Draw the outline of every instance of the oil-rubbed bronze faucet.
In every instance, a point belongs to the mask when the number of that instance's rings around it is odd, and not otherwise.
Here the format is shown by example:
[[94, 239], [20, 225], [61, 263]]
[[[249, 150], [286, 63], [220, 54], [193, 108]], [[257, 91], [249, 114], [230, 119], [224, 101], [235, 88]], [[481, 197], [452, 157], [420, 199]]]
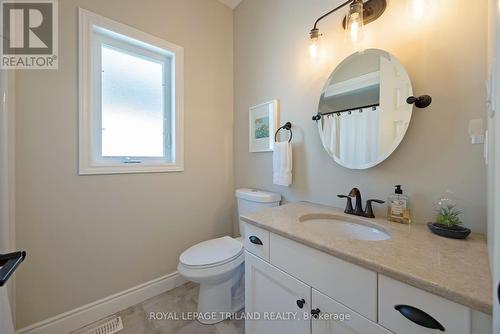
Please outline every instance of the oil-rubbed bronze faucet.
[[[386, 202], [381, 200], [375, 199], [370, 199], [367, 201], [365, 210], [363, 210], [362, 203], [361, 191], [357, 188], [353, 188], [349, 193], [349, 195], [338, 195], [339, 198], [346, 198], [347, 200], [346, 207], [344, 211], [347, 215], [348, 214], [365, 217], [370, 218], [375, 218], [373, 211], [372, 204], [373, 202], [382, 204]], [[355, 197], [356, 201], [354, 210], [353, 208], [351, 197]]]
[[362, 199], [360, 190], [358, 188], [354, 188], [350, 191], [349, 196], [350, 197], [355, 197], [356, 201], [354, 212], [352, 214], [359, 216], [363, 216]]

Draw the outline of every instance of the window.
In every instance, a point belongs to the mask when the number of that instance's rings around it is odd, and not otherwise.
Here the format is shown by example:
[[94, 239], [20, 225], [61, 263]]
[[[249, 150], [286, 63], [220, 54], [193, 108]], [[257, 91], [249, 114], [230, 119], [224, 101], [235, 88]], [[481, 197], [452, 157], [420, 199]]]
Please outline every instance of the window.
[[79, 9], [80, 30], [79, 35], [80, 56], [79, 61], [80, 102], [79, 109], [79, 174], [133, 173], [183, 171], [183, 149], [182, 78], [183, 48], [124, 25], [99, 16], [83, 9]]

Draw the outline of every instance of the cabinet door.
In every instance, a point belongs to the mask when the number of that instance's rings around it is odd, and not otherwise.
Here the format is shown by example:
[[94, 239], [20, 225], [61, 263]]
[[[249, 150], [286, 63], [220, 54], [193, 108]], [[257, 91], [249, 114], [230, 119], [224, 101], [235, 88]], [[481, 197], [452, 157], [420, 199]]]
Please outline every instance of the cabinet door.
[[318, 318], [312, 320], [312, 334], [391, 334], [391, 332], [355, 312], [325, 295], [313, 289], [312, 290], [312, 310], [319, 312]]
[[278, 333], [297, 334], [310, 334], [310, 321], [304, 319], [304, 311], [307, 316], [311, 308], [310, 298], [311, 288], [287, 274], [265, 262], [245, 250], [245, 311], [248, 316], [253, 316], [254, 320], [248, 319], [245, 322], [245, 334], [274, 334]]

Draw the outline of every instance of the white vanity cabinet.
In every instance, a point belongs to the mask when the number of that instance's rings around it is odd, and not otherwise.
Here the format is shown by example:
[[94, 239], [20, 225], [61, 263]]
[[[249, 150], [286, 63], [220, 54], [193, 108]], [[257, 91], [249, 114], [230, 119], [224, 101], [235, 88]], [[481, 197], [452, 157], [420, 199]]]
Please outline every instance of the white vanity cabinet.
[[[348, 308], [331, 298], [312, 288], [312, 302], [315, 309], [321, 311], [318, 319], [312, 319], [312, 333], [316, 334], [391, 334], [392, 332], [369, 320]], [[333, 315], [328, 319], [321, 319], [321, 315]], [[349, 316], [349, 318], [338, 318], [343, 316]], [[337, 317], [332, 316], [337, 314]]]
[[[422, 290], [412, 287], [383, 275], [379, 275], [379, 323], [397, 333], [414, 334], [418, 334], [422, 333], [422, 327], [403, 316], [397, 308], [402, 312], [413, 313], [413, 317], [418, 317], [422, 320], [432, 324], [435, 320], [437, 326], [441, 326], [445, 333], [462, 334], [466, 334], [471, 333], [471, 313], [469, 308], [447, 300]], [[434, 329], [432, 330], [426, 330], [426, 334], [442, 333], [441, 329]], [[406, 315], [411, 318], [411, 314]]]
[[[310, 287], [266, 262], [246, 251], [245, 258], [245, 312], [250, 315], [260, 316], [260, 319], [248, 320], [245, 323], [245, 333], [250, 334], [273, 334], [277, 333], [298, 334], [306, 334], [310, 333], [310, 323], [303, 318], [305, 312], [308, 317], [311, 306], [311, 294]], [[281, 321], [280, 319], [269, 319], [274, 315], [279, 316], [290, 317]]]
[[[289, 239], [253, 226], [246, 229], [245, 240], [245, 271], [245, 311], [248, 316], [253, 316], [254, 320], [248, 319], [245, 323], [245, 333], [250, 334], [310, 334], [426, 334], [437, 333], [464, 334], [491, 334], [491, 318], [487, 315], [377, 273]], [[444, 330], [423, 327], [435, 325], [434, 319]], [[249, 242], [257, 237], [261, 243]]]

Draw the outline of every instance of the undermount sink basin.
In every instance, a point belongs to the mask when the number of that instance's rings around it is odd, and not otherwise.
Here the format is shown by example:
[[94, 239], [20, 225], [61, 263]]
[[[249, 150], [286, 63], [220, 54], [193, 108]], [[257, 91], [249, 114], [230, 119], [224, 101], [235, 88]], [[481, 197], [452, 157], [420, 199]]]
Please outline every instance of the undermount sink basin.
[[390, 234], [379, 227], [364, 220], [332, 214], [309, 214], [300, 217], [299, 221], [302, 223], [307, 224], [308, 228], [316, 230], [323, 233], [330, 233], [347, 238], [351, 239], [371, 241], [381, 241], [390, 239]]

